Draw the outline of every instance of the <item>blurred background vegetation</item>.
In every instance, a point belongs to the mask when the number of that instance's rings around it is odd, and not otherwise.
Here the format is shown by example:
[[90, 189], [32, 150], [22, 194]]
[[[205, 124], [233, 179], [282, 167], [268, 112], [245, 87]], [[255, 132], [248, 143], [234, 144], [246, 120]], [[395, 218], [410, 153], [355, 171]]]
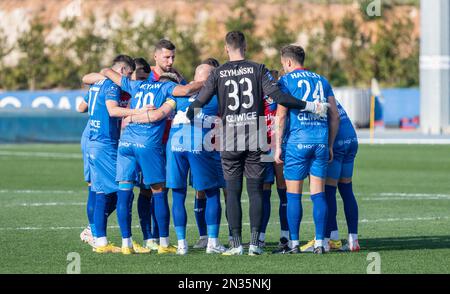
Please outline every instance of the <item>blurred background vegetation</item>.
[[[80, 88], [82, 75], [109, 65], [111, 58], [117, 54], [128, 54], [134, 57], [143, 57], [153, 63], [152, 53], [154, 44], [161, 38], [167, 38], [173, 41], [177, 47], [176, 67], [188, 80], [192, 79], [195, 67], [203, 58], [211, 56], [218, 58], [222, 62], [227, 61], [223, 49], [223, 38], [210, 38], [215, 32], [215, 27], [210, 27], [199, 37], [200, 28], [196, 26], [183, 27], [177, 26], [177, 14], [156, 13], [154, 22], [147, 24], [132, 25], [132, 16], [128, 11], [124, 11], [120, 18], [120, 23], [112, 27], [94, 30], [96, 19], [93, 13], [89, 17], [89, 25], [81, 25], [76, 18], [63, 20], [60, 24], [65, 33], [63, 38], [57, 43], [47, 43], [45, 32], [49, 25], [44, 19], [37, 17], [32, 20], [29, 30], [22, 33], [13, 47], [6, 44], [6, 31], [0, 30], [0, 89], [14, 90], [31, 89], [50, 89], [54, 88], [75, 89]], [[387, 23], [384, 12], [382, 17], [368, 18], [364, 11], [370, 1], [362, 0], [360, 4], [361, 15], [348, 14], [337, 24], [330, 21], [323, 21], [317, 29], [311, 31], [306, 48], [307, 58], [305, 66], [329, 79], [333, 86], [355, 86], [368, 87], [372, 78], [377, 78], [384, 87], [410, 87], [419, 85], [419, 40], [412, 32], [415, 26], [409, 18], [390, 19]], [[231, 9], [233, 13], [224, 22], [226, 30], [243, 30], [248, 40], [248, 58], [264, 63], [271, 69], [281, 69], [278, 50], [284, 45], [296, 42], [299, 32], [289, 29], [287, 25], [286, 11], [280, 13], [278, 17], [268, 20], [271, 24], [263, 37], [255, 35], [257, 11], [248, 6], [245, 0], [236, 0]], [[418, 0], [383, 1], [383, 10], [388, 10], [397, 4], [418, 5]], [[17, 65], [11, 66], [6, 64], [3, 59], [13, 50], [21, 51]], [[377, 30], [366, 32], [361, 30], [361, 22], [374, 22]], [[327, 4], [347, 2], [345, 0], [312, 0], [312, 2]], [[338, 58], [334, 46], [338, 39], [342, 41], [338, 49]]]

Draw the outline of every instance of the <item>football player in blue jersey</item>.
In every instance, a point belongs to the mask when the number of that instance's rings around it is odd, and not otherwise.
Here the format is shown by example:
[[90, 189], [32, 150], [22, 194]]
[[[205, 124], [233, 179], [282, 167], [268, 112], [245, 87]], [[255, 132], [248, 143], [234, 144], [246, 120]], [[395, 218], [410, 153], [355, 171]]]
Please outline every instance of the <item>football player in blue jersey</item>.
[[[358, 205], [353, 192], [352, 183], [352, 179], [355, 159], [358, 149], [358, 141], [356, 132], [345, 110], [339, 102], [336, 102], [340, 117], [340, 124], [338, 133], [335, 140], [333, 151], [333, 160], [328, 166], [327, 177], [325, 189], [328, 207], [328, 218], [325, 239], [325, 250], [339, 250], [360, 251], [358, 239]], [[337, 188], [343, 201], [345, 217], [346, 217], [348, 232], [348, 244], [343, 246], [339, 239], [337, 222], [336, 217], [337, 214], [336, 193]]]
[[284, 164], [284, 172], [287, 188], [287, 216], [290, 234], [291, 245], [281, 249], [277, 253], [299, 253], [299, 230], [302, 217], [302, 209], [301, 200], [304, 179], [310, 174], [310, 183], [311, 199], [313, 203], [313, 216], [315, 227], [315, 237], [313, 248], [315, 254], [325, 253], [324, 242], [327, 219], [327, 205], [325, 193], [325, 182], [327, 175], [328, 161], [333, 159], [333, 146], [339, 125], [339, 116], [332, 88], [325, 78], [304, 68], [305, 52], [300, 46], [289, 45], [281, 48], [281, 61], [286, 74], [279, 80], [282, 90], [304, 101], [317, 101], [329, 103], [328, 117], [320, 117], [314, 114], [292, 109], [288, 110], [279, 106], [277, 114], [280, 118], [278, 130], [280, 134], [277, 139], [275, 158], [277, 162], [281, 164], [281, 147], [286, 116], [289, 115], [289, 125], [286, 135], [286, 148]]
[[[167, 103], [154, 111], [149, 111], [149, 115], [136, 115], [129, 119], [142, 123], [155, 122], [165, 118], [173, 108], [176, 114], [173, 120], [166, 152], [167, 156], [167, 187], [172, 189], [173, 201], [173, 218], [178, 241], [177, 254], [184, 255], [189, 251], [186, 240], [186, 232], [187, 216], [185, 206], [188, 173], [191, 169], [194, 189], [205, 193], [206, 197], [205, 219], [207, 225], [208, 241], [206, 253], [222, 253], [226, 250], [218, 241], [221, 214], [220, 195], [220, 187], [223, 187], [223, 177], [214, 163], [216, 159], [216, 151], [203, 149], [203, 142], [214, 121], [218, 110], [217, 99], [212, 99], [198, 115], [199, 119], [203, 122], [201, 126], [193, 126], [186, 116], [187, 109], [195, 97], [179, 97], [175, 99], [176, 104]], [[195, 81], [205, 81], [213, 67], [203, 64], [196, 68]], [[165, 78], [167, 74], [163, 74], [160, 79]]]
[[[165, 160], [162, 145], [162, 139], [165, 126], [165, 120], [144, 124], [134, 122], [131, 115], [130, 121], [123, 132], [119, 144], [117, 164], [117, 179], [119, 185], [117, 209], [119, 224], [122, 235], [122, 254], [129, 254], [135, 253], [131, 236], [131, 212], [128, 206], [132, 204], [132, 194], [137, 168], [142, 172], [144, 185], [152, 190], [155, 209], [155, 214], [159, 230], [160, 242], [158, 253], [173, 253], [177, 250], [169, 244], [169, 228], [170, 216], [165, 185]], [[162, 83], [148, 79], [144, 81], [133, 81], [126, 77], [121, 76], [111, 69], [104, 69], [101, 73], [110, 79], [125, 91], [131, 94], [130, 108], [134, 110], [147, 110], [147, 107], [159, 107], [165, 103], [174, 103], [170, 96], [186, 96], [191, 95], [197, 91], [203, 86], [203, 82], [196, 82], [184, 86], [169, 82]]]
[[[126, 109], [119, 106], [121, 95], [120, 88], [109, 79], [103, 79], [90, 86], [88, 94], [78, 110], [89, 111], [89, 140], [86, 146], [87, 152], [89, 159], [89, 170], [92, 190], [96, 192], [96, 196], [94, 217], [96, 240], [94, 251], [98, 253], [119, 252], [120, 248], [114, 246], [108, 243], [106, 235], [108, 213], [115, 204], [118, 186], [115, 180], [116, 172], [117, 147], [120, 134], [120, 118], [130, 115], [139, 113], [139, 110]], [[111, 70], [119, 76], [130, 76], [134, 69], [134, 63], [131, 57], [124, 55], [119, 55], [114, 60]]]
[[[96, 234], [95, 231], [94, 219], [95, 201], [96, 192], [91, 189], [88, 158], [86, 150], [86, 145], [89, 139], [89, 120], [83, 133], [81, 141], [81, 147], [83, 156], [84, 170], [84, 176], [85, 180], [88, 184], [88, 191], [87, 212], [89, 224], [82, 232], [80, 235], [81, 240], [94, 247]], [[150, 228], [151, 224], [146, 222], [147, 217], [141, 217], [142, 214], [149, 214], [152, 212], [146, 209], [151, 198], [151, 190], [141, 188], [138, 201], [138, 209], [140, 217], [142, 232], [143, 230], [144, 240], [151, 238], [152, 233]], [[135, 69], [130, 77], [134, 80], [146, 80], [151, 72], [150, 66], [144, 58], [134, 58]], [[97, 73], [85, 74], [82, 79], [83, 83], [89, 86], [105, 78]], [[130, 97], [128, 93], [122, 91], [119, 104], [122, 107], [127, 107]], [[108, 216], [116, 209], [115, 203], [108, 208]], [[85, 105], [80, 105], [79, 113], [85, 111]]]
[[[199, 239], [193, 246], [194, 249], [206, 249], [208, 244], [207, 226], [206, 221], [205, 215], [206, 209], [206, 195], [204, 191], [195, 191], [194, 209], [194, 213], [199, 234]], [[223, 178], [223, 173], [220, 156], [219, 152], [215, 151], [215, 161], [217, 169], [222, 180], [221, 186], [224, 196], [225, 202], [226, 200], [225, 180]], [[219, 67], [220, 65], [219, 61], [214, 58], [207, 58], [200, 64], [205, 64], [215, 68]], [[190, 177], [189, 182], [192, 187], [192, 173], [190, 173]], [[231, 233], [228, 235], [231, 236]]]

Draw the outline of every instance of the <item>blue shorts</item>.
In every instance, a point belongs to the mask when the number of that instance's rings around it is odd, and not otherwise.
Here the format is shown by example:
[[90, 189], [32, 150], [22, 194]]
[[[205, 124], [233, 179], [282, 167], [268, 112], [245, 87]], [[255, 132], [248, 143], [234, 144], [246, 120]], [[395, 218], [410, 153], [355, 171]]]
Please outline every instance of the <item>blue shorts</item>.
[[167, 159], [167, 181], [166, 186], [173, 189], [186, 188], [189, 170], [191, 171], [192, 187], [198, 191], [203, 191], [208, 189], [224, 187], [224, 182], [223, 177], [217, 167], [218, 165], [216, 152], [203, 151], [193, 152], [186, 151], [174, 152], [168, 147], [166, 151]]
[[161, 146], [151, 146], [140, 143], [133, 143], [122, 141], [120, 141], [118, 150], [117, 163], [117, 175], [116, 180], [119, 182], [136, 182], [138, 175], [138, 171], [142, 172], [142, 185], [150, 185], [165, 182], [165, 161], [164, 152]]
[[329, 157], [328, 144], [299, 144], [289, 144], [286, 148], [284, 166], [284, 176], [286, 180], [295, 181], [303, 180], [310, 174], [313, 176], [325, 179], [327, 174], [327, 169]]
[[89, 140], [90, 139], [86, 136], [82, 136], [81, 141], [81, 148], [83, 163], [83, 168], [84, 180], [89, 183], [91, 181], [90, 177], [89, 168], [89, 157], [87, 151], [87, 144]]
[[328, 166], [327, 177], [333, 179], [338, 180], [342, 178], [352, 178], [353, 174], [354, 165], [354, 161], [358, 150], [358, 142], [357, 138], [349, 138], [347, 139], [339, 140], [335, 142], [333, 150], [333, 161]]
[[116, 179], [117, 145], [106, 144], [95, 141], [88, 141], [86, 146], [87, 150], [89, 165], [89, 169], [91, 181], [91, 188], [98, 193], [102, 193], [109, 194], [118, 191], [118, 185]]
[[274, 182], [275, 177], [274, 170], [274, 163], [272, 162], [267, 162], [266, 165], [264, 180], [264, 184], [273, 184]]

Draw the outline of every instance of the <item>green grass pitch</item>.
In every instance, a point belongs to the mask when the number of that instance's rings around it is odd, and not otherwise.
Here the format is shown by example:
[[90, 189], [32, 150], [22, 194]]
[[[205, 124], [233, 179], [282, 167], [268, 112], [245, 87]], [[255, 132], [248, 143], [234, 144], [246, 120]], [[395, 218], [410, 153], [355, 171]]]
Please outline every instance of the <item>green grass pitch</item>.
[[[99, 255], [92, 252], [90, 247], [80, 241], [79, 234], [87, 222], [85, 210], [86, 188], [82, 180], [82, 163], [78, 145], [0, 145], [0, 238], [1, 242], [0, 273], [66, 273], [68, 252], [78, 252], [81, 257], [81, 273], [355, 273], [364, 274], [370, 262], [366, 259], [370, 252], [378, 252], [381, 257], [381, 273], [450, 273], [450, 146], [361, 146], [355, 169], [354, 186], [360, 209], [360, 242], [363, 251], [357, 253], [332, 253], [321, 256], [306, 254], [283, 256], [267, 254], [260, 256], [210, 256], [201, 251], [191, 250], [187, 256], [163, 255], [156, 254], [125, 256], [118, 254]], [[272, 213], [267, 232], [268, 251], [276, 245], [279, 237], [278, 196], [274, 187], [272, 195]], [[312, 208], [310, 197], [306, 194], [303, 198], [304, 215], [300, 233], [302, 243], [313, 237]], [[198, 237], [193, 211], [193, 191], [189, 190], [187, 202], [188, 218], [188, 241], [191, 246]], [[342, 202], [338, 195], [338, 218], [341, 238], [346, 238], [347, 231], [342, 208]], [[142, 241], [142, 235], [139, 228], [135, 200], [133, 215], [133, 231], [135, 240]], [[119, 228], [114, 227], [109, 230], [109, 239], [120, 245]], [[227, 230], [224, 224], [221, 228], [221, 242], [227, 243]], [[248, 202], [243, 202], [244, 222], [248, 223]], [[109, 225], [117, 226], [115, 212], [110, 218]], [[249, 238], [248, 226], [244, 227], [244, 242]], [[171, 227], [171, 243], [176, 244], [175, 234]]]

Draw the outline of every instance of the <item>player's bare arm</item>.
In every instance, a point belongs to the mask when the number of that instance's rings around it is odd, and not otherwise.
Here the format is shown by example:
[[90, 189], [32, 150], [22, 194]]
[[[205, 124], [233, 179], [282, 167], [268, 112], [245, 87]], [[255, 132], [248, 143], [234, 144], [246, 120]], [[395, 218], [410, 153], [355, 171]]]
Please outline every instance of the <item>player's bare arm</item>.
[[175, 105], [173, 101], [171, 100], [169, 101], [164, 103], [160, 108], [156, 109], [148, 109], [143, 113], [135, 115], [128, 116], [124, 119], [125, 123], [153, 123], [161, 120], [165, 118], [175, 109]]
[[329, 161], [331, 162], [333, 159], [333, 147], [336, 136], [339, 128], [340, 120], [339, 112], [338, 111], [336, 101], [334, 96], [329, 96], [328, 99], [329, 106], [328, 108], [328, 112], [329, 134], [328, 143], [329, 147], [330, 157]]
[[94, 84], [97, 82], [105, 79], [105, 76], [99, 73], [90, 73], [83, 76], [82, 79], [83, 84], [90, 85]]
[[121, 107], [119, 105], [116, 101], [110, 100], [106, 101], [106, 103], [109, 115], [112, 117], [124, 117], [142, 113], [143, 113], [148, 109], [129, 109]]
[[190, 96], [200, 91], [200, 90], [203, 86], [205, 82], [203, 81], [195, 81], [187, 85], [179, 85], [174, 88], [172, 95], [177, 97]]
[[285, 127], [288, 110], [289, 109], [281, 105], [277, 105], [276, 120], [277, 123], [275, 137], [276, 139], [275, 144], [275, 153], [274, 158], [276, 163], [278, 164], [282, 164], [283, 160], [281, 158], [282, 148], [281, 150], [282, 143]]
[[121, 87], [121, 83], [122, 75], [110, 68], [106, 68], [101, 70], [100, 74], [103, 75], [111, 80], [117, 85], [120, 87]]

